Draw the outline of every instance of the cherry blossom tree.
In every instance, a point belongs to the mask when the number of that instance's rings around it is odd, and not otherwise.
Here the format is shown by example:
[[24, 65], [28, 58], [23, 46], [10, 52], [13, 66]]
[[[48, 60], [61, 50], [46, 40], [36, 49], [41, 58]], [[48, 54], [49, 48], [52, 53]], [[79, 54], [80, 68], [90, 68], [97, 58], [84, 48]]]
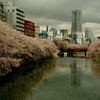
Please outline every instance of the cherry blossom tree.
[[100, 52], [100, 40], [95, 40], [97, 41], [92, 42], [90, 46], [89, 47], [89, 51], [92, 52]]
[[88, 51], [90, 51], [91, 52], [93, 57], [95, 58], [93, 59], [97, 58], [97, 60], [100, 60], [100, 40], [95, 40], [97, 41], [92, 42], [88, 49]]
[[52, 57], [57, 51], [57, 49], [55, 45], [52, 41], [45, 39], [35, 38], [27, 36], [23, 34], [21, 34], [17, 31], [8, 26], [6, 23], [0, 21], [0, 66], [1, 64], [0, 69], [0, 75], [4, 75], [12, 71], [13, 68], [18, 67], [22, 64], [27, 63], [38, 60], [39, 59]]
[[87, 46], [82, 45], [78, 44], [68, 44], [67, 49], [70, 50], [88, 50]]
[[73, 50], [88, 50], [87, 46], [83, 45], [75, 44], [70, 44], [64, 41], [58, 41], [57, 44], [58, 48], [62, 50], [62, 51]]

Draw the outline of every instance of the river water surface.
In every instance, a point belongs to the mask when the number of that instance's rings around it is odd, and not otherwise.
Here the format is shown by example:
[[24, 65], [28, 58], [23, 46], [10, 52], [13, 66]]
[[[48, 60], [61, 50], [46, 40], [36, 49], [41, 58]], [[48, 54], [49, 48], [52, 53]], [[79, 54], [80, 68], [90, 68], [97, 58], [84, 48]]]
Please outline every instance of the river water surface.
[[1, 78], [0, 85], [0, 100], [100, 100], [100, 64], [92, 61], [91, 59], [78, 58], [64, 57], [60, 57], [53, 59], [49, 59], [41, 61], [39, 61], [33, 64], [29, 65], [24, 68], [16, 70], [11, 74], [13, 75], [7, 76], [10, 78]]

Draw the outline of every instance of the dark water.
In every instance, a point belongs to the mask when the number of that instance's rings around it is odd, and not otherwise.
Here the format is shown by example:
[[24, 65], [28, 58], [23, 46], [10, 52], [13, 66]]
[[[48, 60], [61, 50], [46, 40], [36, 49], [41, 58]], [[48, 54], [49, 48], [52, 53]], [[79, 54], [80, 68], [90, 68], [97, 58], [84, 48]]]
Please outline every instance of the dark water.
[[88, 59], [78, 58], [62, 57], [58, 57], [60, 58], [53, 59], [49, 59], [44, 61], [40, 61], [25, 67], [26, 68], [18, 69], [16, 72], [16, 70], [13, 72], [11, 78], [9, 75], [9, 79], [5, 77], [2, 80], [0, 77], [0, 100], [100, 100], [100, 64], [92, 61], [93, 60]]

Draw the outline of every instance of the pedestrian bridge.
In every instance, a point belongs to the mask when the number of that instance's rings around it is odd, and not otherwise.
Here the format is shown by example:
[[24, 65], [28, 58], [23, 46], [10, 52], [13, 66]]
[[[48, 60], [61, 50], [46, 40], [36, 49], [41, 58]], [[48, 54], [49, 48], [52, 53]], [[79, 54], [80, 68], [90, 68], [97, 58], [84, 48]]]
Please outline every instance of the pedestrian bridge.
[[65, 51], [63, 52], [59, 52], [58, 54], [59, 56], [70, 57], [86, 57], [87, 55], [87, 53], [88, 49], [77, 49], [79, 50], [73, 49], [67, 49], [65, 53]]

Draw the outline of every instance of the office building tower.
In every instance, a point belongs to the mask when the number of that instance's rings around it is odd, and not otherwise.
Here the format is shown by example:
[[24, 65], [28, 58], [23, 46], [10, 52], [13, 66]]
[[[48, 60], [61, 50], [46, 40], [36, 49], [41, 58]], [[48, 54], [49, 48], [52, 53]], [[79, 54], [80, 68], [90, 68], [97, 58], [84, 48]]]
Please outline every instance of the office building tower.
[[12, 18], [13, 22], [13, 28], [22, 33], [24, 33], [24, 20], [25, 16], [24, 11], [19, 8], [15, 6], [14, 6], [13, 2], [9, 1], [7, 5], [6, 4], [6, 9], [5, 10], [13, 13], [13, 20]]
[[54, 38], [57, 34], [57, 29], [55, 28], [50, 28], [50, 32], [51, 30], [53, 32], [53, 36]]
[[82, 11], [81, 11], [77, 9], [77, 10], [72, 11], [72, 21], [71, 32], [72, 34], [76, 32], [82, 32]]
[[95, 40], [94, 37], [93, 31], [87, 27], [86, 29], [85, 27], [85, 38], [88, 39], [90, 38], [92, 42], [93, 41]]
[[68, 34], [68, 30], [64, 29], [62, 29], [61, 28], [60, 32], [60, 34], [61, 32], [63, 37], [65, 34]]
[[4, 4], [3, 0], [0, 0], [0, 20], [5, 21], [5, 15], [4, 8]]
[[85, 29], [85, 38], [89, 38], [89, 35], [90, 31], [88, 27], [86, 28]]

